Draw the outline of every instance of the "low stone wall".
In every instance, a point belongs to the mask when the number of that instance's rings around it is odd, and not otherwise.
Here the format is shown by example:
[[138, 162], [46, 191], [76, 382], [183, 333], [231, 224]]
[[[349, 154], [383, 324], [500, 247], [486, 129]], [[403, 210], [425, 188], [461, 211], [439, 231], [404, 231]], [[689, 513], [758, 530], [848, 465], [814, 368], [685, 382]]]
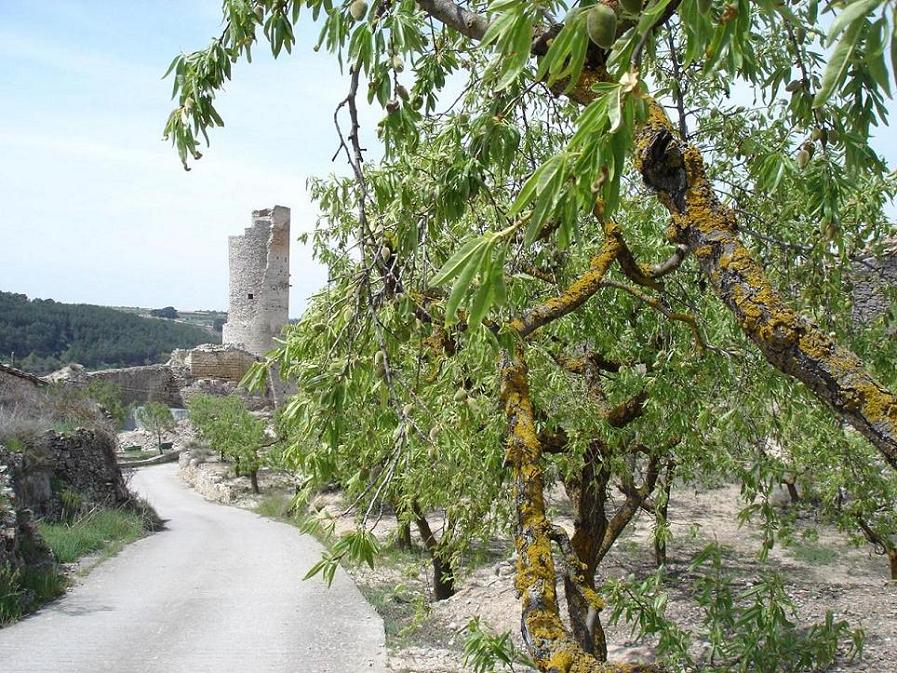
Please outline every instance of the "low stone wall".
[[126, 458], [119, 459], [118, 463], [120, 467], [131, 468], [137, 468], [178, 461], [182, 449], [178, 449], [169, 451], [163, 454], [140, 460], [130, 460]]
[[223, 463], [208, 464], [196, 459], [189, 452], [185, 451], [179, 456], [179, 476], [192, 488], [205, 498], [217, 502], [228, 504], [234, 502], [236, 495], [233, 485], [227, 482], [227, 476], [228, 466]]
[[242, 398], [250, 410], [270, 408], [282, 401], [287, 389], [280, 381], [276, 390], [270, 380], [268, 389], [260, 394], [250, 393], [237, 385], [257, 359], [255, 355], [232, 345], [205, 344], [189, 350], [178, 349], [173, 351], [168, 363], [88, 372], [80, 365], [69, 365], [43, 378], [48, 382], [65, 383], [69, 385], [85, 385], [95, 380], [107, 381], [120, 389], [124, 404], [142, 404], [150, 401], [163, 403], [171, 407], [184, 407], [191, 396], [200, 393], [215, 395], [235, 394]]
[[114, 436], [102, 431], [80, 428], [64, 436], [51, 430], [40, 437], [21, 454], [12, 454], [14, 460], [8, 464], [12, 485], [20, 506], [33, 511], [36, 516], [57, 519], [73, 504], [64, 502], [68, 494], [74, 494], [87, 506], [100, 505], [119, 506], [131, 503], [133, 499], [127, 489], [116, 459], [116, 441]]
[[234, 347], [213, 345], [200, 347], [188, 351], [185, 357], [185, 365], [193, 379], [212, 378], [238, 382], [242, 379], [256, 361], [256, 357], [250, 353]]

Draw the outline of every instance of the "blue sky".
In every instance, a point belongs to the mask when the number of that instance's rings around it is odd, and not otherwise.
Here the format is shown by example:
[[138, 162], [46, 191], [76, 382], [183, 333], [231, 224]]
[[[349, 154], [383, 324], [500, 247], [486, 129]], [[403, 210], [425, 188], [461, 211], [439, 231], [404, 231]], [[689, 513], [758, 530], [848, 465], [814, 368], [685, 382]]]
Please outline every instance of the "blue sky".
[[[345, 169], [329, 162], [336, 146], [331, 113], [348, 86], [333, 60], [310, 50], [315, 36], [308, 26], [300, 36], [300, 53], [275, 61], [260, 48], [251, 65], [240, 64], [218, 107], [227, 126], [213, 135], [211, 148], [189, 174], [183, 171], [173, 150], [160, 137], [170, 105], [170, 81], [159, 79], [174, 54], [203, 46], [221, 29], [219, 0], [35, 2], [28, 0], [0, 0], [0, 258], [0, 289], [60, 300], [116, 305], [173, 306], [180, 308], [227, 308], [227, 236], [248, 227], [251, 210], [278, 204], [291, 206], [293, 234], [314, 226], [314, 212], [305, 191], [306, 177]], [[324, 283], [325, 273], [314, 265], [306, 248], [294, 241], [292, 259], [292, 315], [300, 312], [306, 296]]]
[[[291, 207], [293, 234], [313, 228], [315, 215], [305, 188], [307, 177], [345, 171], [344, 162], [330, 163], [336, 144], [331, 113], [348, 86], [334, 59], [311, 51], [317, 32], [307, 21], [300, 25], [298, 50], [276, 61], [259, 44], [252, 64], [237, 64], [232, 82], [217, 103], [227, 126], [213, 134], [211, 147], [189, 173], [184, 173], [174, 152], [160, 137], [170, 106], [170, 81], [160, 78], [174, 54], [204, 46], [220, 29], [220, 0], [49, 0], [0, 0], [0, 285], [0, 289], [64, 301], [155, 307], [174, 304], [179, 309], [227, 308], [227, 236], [243, 232], [252, 210], [279, 204]], [[325, 272], [313, 263], [307, 248], [293, 242], [291, 315], [300, 314], [307, 296], [325, 282]], [[897, 164], [897, 142], [889, 139], [878, 147]], [[373, 129], [378, 115], [365, 109], [366, 128]], [[375, 141], [366, 143], [376, 156]]]

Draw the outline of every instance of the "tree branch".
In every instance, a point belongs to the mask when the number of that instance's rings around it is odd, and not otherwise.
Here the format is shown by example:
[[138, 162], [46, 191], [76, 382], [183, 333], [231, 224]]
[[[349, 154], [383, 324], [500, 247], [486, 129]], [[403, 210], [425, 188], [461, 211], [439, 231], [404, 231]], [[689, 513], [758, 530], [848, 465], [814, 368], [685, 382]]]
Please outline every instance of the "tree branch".
[[838, 344], [812, 323], [789, 308], [772, 286], [763, 268], [752, 256], [738, 236], [734, 211], [719, 201], [706, 174], [703, 158], [698, 150], [681, 142], [661, 106], [652, 100], [648, 120], [636, 137], [636, 165], [647, 185], [654, 190], [673, 218], [668, 234], [671, 240], [688, 246], [717, 295], [732, 312], [741, 328], [759, 348], [769, 363], [784, 373], [802, 382], [821, 400], [877, 447], [890, 465], [897, 470], [897, 397], [876, 380], [854, 353]]

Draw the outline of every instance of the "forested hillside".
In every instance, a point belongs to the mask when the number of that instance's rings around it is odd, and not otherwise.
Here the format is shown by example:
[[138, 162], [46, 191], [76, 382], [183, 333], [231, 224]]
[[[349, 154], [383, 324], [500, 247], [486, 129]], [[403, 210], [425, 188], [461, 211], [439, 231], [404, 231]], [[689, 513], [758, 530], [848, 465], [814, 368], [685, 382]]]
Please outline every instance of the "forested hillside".
[[0, 362], [10, 362], [14, 355], [15, 366], [42, 375], [74, 361], [92, 369], [141, 365], [165, 361], [171, 349], [189, 347], [216, 340], [209, 332], [194, 326], [166, 320], [143, 318], [106, 307], [84, 304], [66, 304], [47, 299], [30, 300], [23, 294], [0, 292]]

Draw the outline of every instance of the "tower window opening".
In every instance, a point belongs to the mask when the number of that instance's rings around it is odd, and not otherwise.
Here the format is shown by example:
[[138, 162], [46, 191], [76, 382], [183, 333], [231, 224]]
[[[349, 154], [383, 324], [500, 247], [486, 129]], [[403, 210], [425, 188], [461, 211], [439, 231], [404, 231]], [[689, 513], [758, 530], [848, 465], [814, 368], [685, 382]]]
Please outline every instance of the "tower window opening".
[[254, 299], [254, 295], [253, 293], [249, 293], [247, 298], [251, 300]]

